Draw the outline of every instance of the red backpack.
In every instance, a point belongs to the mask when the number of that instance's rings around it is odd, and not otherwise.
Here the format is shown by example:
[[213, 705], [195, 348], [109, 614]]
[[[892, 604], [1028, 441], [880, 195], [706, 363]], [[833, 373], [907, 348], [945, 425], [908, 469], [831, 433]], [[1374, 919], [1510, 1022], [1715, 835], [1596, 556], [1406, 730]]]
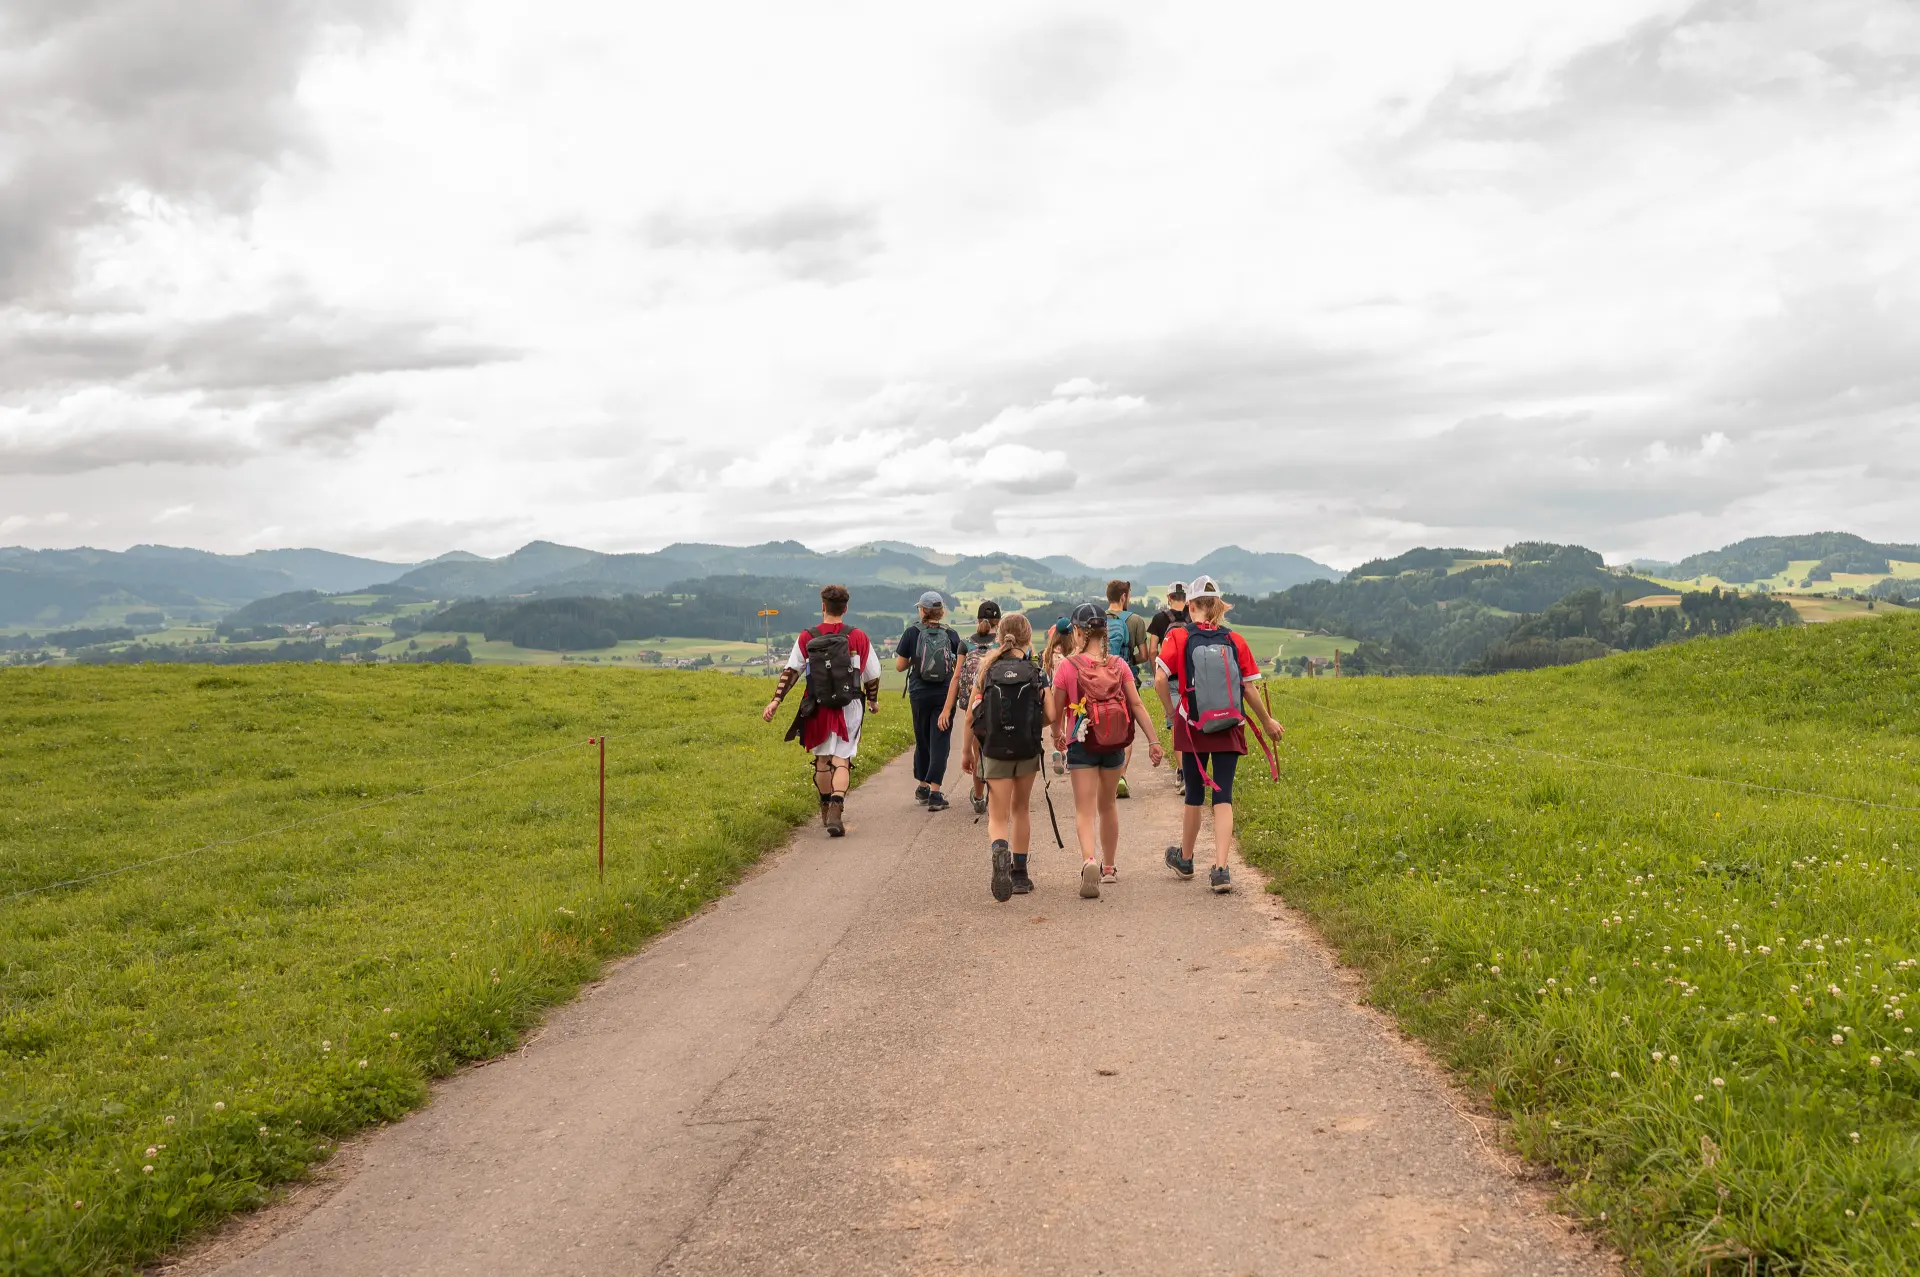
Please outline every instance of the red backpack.
[[1124, 678], [1125, 664], [1112, 657], [1103, 657], [1096, 666], [1080, 655], [1069, 658], [1076, 669], [1087, 728], [1084, 743], [1089, 748], [1101, 752], [1110, 752], [1127, 748], [1134, 740], [1135, 724], [1127, 703]]

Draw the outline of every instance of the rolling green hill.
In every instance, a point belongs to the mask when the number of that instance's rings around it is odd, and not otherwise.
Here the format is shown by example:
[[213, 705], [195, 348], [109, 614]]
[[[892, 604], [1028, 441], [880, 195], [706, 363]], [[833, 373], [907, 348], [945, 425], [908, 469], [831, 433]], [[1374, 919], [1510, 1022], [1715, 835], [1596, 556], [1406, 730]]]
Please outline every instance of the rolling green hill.
[[1372, 981], [1372, 999], [1430, 1044], [1473, 1090], [1511, 1118], [1519, 1149], [1558, 1168], [1565, 1207], [1653, 1275], [1725, 1272], [1880, 1275], [1920, 1272], [1920, 1177], [1913, 1173], [1920, 1085], [1920, 615], [1867, 623], [1749, 630], [1727, 638], [1496, 679], [1346, 680], [1271, 685], [1287, 727], [1281, 784], [1243, 781], [1236, 798], [1244, 849]]

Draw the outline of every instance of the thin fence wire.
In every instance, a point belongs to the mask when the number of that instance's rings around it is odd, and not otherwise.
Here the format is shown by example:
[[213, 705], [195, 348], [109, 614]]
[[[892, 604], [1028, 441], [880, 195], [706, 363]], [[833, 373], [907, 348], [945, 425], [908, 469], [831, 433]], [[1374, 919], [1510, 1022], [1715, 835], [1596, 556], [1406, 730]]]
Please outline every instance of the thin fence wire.
[[1666, 771], [1603, 759], [1596, 759], [1528, 746], [1493, 738], [1456, 736], [1435, 729], [1407, 724], [1375, 715], [1309, 700], [1281, 690], [1278, 695], [1309, 707], [1375, 723], [1411, 733], [1436, 737], [1458, 744], [1498, 748], [1589, 766], [1610, 768], [1651, 777], [1690, 781], [1908, 814], [1920, 814], [1920, 807], [1886, 803], [1832, 794], [1767, 785], [1755, 782]]
[[236, 846], [264, 838], [323, 823], [466, 782], [493, 772], [579, 747], [581, 742], [576, 741], [490, 765], [461, 776], [404, 791], [364, 803], [233, 838], [213, 841], [185, 850], [70, 879], [52, 882], [14, 892], [0, 898], [0, 905], [10, 904], [24, 898], [62, 889], [81, 886], [95, 881], [186, 858], [212, 850]]

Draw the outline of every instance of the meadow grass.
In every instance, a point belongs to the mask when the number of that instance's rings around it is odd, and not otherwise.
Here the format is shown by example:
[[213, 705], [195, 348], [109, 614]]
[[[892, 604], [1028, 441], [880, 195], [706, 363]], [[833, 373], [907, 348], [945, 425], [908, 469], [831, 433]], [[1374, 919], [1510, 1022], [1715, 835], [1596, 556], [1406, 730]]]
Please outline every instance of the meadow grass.
[[[1288, 725], [1281, 784], [1243, 783], [1238, 796], [1244, 854], [1273, 873], [1273, 887], [1310, 914], [1347, 959], [1372, 973], [1372, 994], [1511, 1120], [1519, 1149], [1564, 1171], [1564, 1201], [1653, 1273], [1894, 1274], [1920, 1271], [1920, 1007], [1920, 624], [1910, 614], [1878, 623], [1761, 630], [1566, 668], [1490, 678], [1320, 680], [1272, 684], [1277, 715]], [[1720, 782], [1819, 792], [1860, 802], [1826, 801]]]
[[[121, 869], [87, 883], [0, 902], [0, 1274], [113, 1272], [162, 1253], [227, 1212], [261, 1203], [272, 1185], [300, 1175], [344, 1135], [421, 1103], [429, 1078], [512, 1047], [518, 1034], [602, 967], [721, 892], [755, 857], [817, 811], [805, 756], [757, 717], [765, 686], [695, 673], [418, 666], [282, 665], [237, 669], [173, 666], [34, 669], [0, 672], [0, 896]], [[596, 756], [586, 737], [605, 731], [608, 742], [608, 862], [604, 884], [595, 873]], [[910, 739], [906, 715], [886, 712], [871, 721], [863, 753], [869, 771]], [[234, 845], [198, 848], [346, 810], [349, 814]]]

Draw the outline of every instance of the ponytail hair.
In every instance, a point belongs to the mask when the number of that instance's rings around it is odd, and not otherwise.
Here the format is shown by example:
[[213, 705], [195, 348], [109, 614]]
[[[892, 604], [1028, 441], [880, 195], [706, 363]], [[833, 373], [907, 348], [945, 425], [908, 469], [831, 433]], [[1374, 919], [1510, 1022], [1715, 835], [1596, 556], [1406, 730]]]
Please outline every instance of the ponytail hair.
[[1188, 600], [1188, 611], [1190, 619], [1206, 624], [1217, 624], [1223, 619], [1226, 613], [1232, 609], [1232, 604], [1225, 599], [1217, 596], [1204, 596]]
[[1030, 622], [1024, 614], [1012, 613], [1002, 619], [997, 631], [998, 645], [983, 658], [974, 677], [974, 695], [976, 699], [982, 694], [988, 674], [995, 662], [1004, 656], [1012, 656], [1031, 647], [1032, 631]]

